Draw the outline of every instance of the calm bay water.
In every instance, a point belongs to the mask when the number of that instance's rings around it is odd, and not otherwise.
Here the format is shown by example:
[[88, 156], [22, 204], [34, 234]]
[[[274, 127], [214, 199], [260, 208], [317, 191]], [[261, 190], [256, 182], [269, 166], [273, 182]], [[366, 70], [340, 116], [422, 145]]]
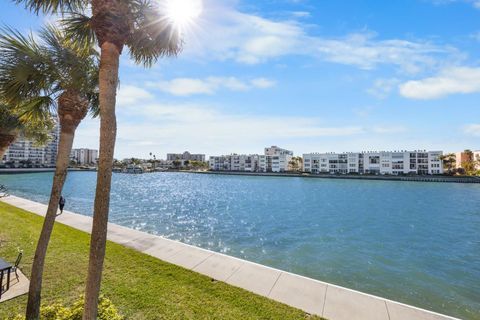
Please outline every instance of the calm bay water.
[[[203, 175], [176, 173], [160, 173], [139, 175], [114, 174], [111, 201], [110, 221], [115, 223], [310, 277], [466, 319], [480, 319], [480, 185], [402, 182]], [[92, 215], [96, 172], [71, 172], [68, 177], [64, 193], [67, 200], [66, 210]], [[51, 185], [52, 173], [19, 175], [0, 175], [0, 184], [6, 184], [12, 194], [47, 204]]]

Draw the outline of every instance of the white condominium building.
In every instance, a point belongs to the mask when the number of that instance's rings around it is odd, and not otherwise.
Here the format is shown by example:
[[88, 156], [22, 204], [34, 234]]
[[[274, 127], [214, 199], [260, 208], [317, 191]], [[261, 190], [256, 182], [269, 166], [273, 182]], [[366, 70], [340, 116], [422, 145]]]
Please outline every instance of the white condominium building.
[[250, 155], [239, 155], [235, 154], [231, 155], [215, 156], [210, 156], [209, 163], [210, 169], [214, 171], [233, 171], [256, 172], [285, 172], [289, 170], [289, 163], [293, 156], [293, 152], [285, 149], [282, 149], [276, 146], [265, 148], [265, 155], [260, 155], [256, 154]]
[[234, 155], [215, 156], [211, 156], [209, 160], [210, 169], [216, 171], [241, 171], [254, 172], [259, 171], [259, 155], [242, 155], [232, 154]]
[[327, 153], [323, 154], [317, 153], [303, 154], [304, 171], [317, 174], [319, 173], [342, 174], [387, 174], [391, 175], [410, 174], [430, 175], [443, 173], [443, 162], [440, 158], [444, 153], [440, 151], [398, 151], [394, 152], [378, 152], [344, 153], [340, 154], [332, 153]]
[[97, 163], [98, 159], [98, 150], [81, 148], [83, 149], [72, 149], [70, 159], [80, 165], [93, 165]]
[[190, 152], [186, 151], [182, 154], [183, 153], [177, 153], [179, 154], [173, 153], [167, 154], [167, 161], [173, 161], [177, 160], [184, 161], [196, 161], [205, 162], [205, 154], [191, 154]]
[[9, 163], [15, 166], [26, 164], [27, 165], [47, 167], [55, 167], [58, 147], [59, 133], [59, 127], [57, 124], [50, 135], [50, 139], [45, 146], [37, 146], [33, 141], [22, 138], [24, 137], [19, 137], [15, 142], [10, 145], [0, 163]]

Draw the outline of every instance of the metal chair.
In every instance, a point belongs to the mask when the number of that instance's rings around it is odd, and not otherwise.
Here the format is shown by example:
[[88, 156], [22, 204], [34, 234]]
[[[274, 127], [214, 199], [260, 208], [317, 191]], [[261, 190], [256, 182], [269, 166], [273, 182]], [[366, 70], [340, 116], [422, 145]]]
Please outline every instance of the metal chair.
[[18, 268], [19, 265], [21, 261], [23, 255], [23, 251], [24, 250], [20, 251], [18, 255], [14, 265], [11, 270], [11, 272], [15, 272], [16, 277], [17, 281], [19, 281]]

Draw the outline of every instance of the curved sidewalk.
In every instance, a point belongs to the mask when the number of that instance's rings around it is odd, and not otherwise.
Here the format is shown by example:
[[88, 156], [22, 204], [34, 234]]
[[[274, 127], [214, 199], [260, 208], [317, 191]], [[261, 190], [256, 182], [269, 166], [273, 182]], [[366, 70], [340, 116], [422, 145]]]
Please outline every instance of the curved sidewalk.
[[[455, 318], [443, 315], [393, 301], [294, 274], [218, 253], [192, 246], [114, 224], [108, 223], [108, 240], [129, 247], [168, 262], [255, 293], [303, 310], [308, 313], [318, 315], [330, 320], [417, 320], [442, 320]], [[58, 222], [88, 233], [91, 233], [92, 218], [86, 216], [65, 211], [62, 215], [56, 217]], [[0, 201], [39, 215], [44, 216], [48, 206], [18, 197], [10, 196]]]

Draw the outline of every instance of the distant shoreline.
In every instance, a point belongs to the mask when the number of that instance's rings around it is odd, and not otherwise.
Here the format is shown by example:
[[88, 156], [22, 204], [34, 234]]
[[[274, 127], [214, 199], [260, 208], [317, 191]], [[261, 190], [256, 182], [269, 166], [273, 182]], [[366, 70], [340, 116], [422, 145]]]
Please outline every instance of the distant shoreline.
[[[0, 169], [0, 175], [5, 174], [19, 174], [38, 173], [42, 173], [55, 172], [55, 168], [15, 168], [13, 169]], [[84, 172], [93, 171], [97, 171], [93, 169], [90, 169], [68, 168], [68, 171], [86, 171]]]
[[199, 174], [224, 175], [251, 176], [281, 177], [294, 177], [318, 179], [339, 179], [362, 180], [392, 181], [424, 182], [460, 183], [480, 183], [480, 177], [467, 177], [463, 176], [459, 177], [451, 176], [390, 176], [381, 175], [377, 176], [369, 175], [342, 175], [320, 174], [287, 173], [262, 173], [244, 172], [222, 171], [179, 171], [181, 172]]

